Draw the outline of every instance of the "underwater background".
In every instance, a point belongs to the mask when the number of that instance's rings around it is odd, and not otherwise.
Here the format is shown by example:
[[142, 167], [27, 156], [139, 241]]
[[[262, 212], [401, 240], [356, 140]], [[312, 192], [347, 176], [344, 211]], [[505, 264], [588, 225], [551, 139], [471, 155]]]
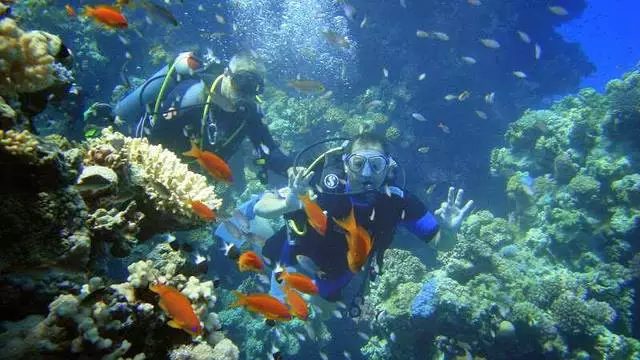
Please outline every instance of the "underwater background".
[[[582, 0], [435, 0], [337, 1], [333, 0], [115, 1], [116, 9], [128, 19], [127, 28], [107, 27], [82, 11], [83, 7], [99, 5], [99, 1], [2, 0], [0, 27], [0, 274], [0, 359], [640, 359], [637, 292], [640, 282], [640, 52], [637, 2]], [[231, 291], [264, 292], [264, 278], [238, 271], [212, 233], [220, 223], [201, 220], [186, 202], [196, 197], [216, 209], [221, 220], [254, 195], [288, 183], [260, 184], [255, 167], [246, 168], [247, 185], [241, 190], [207, 178], [199, 167], [163, 144], [133, 136], [132, 123], [120, 123], [111, 112], [118, 102], [186, 50], [211, 63], [227, 64], [235, 53], [248, 51], [263, 60], [267, 71], [262, 106], [270, 132], [284, 151], [293, 155], [316, 140], [371, 131], [384, 135], [405, 175], [406, 188], [436, 210], [451, 185], [462, 189], [475, 203], [473, 213], [462, 223], [455, 246], [439, 252], [404, 230], [397, 230], [392, 248], [385, 253], [385, 272], [367, 288], [360, 317], [350, 318], [340, 303], [328, 311], [313, 307], [309, 319], [269, 325], [258, 315], [229, 305], [236, 299]], [[159, 279], [180, 290], [189, 299], [205, 330], [198, 338], [170, 326], [149, 284]], [[61, 97], [44, 97], [48, 106], [25, 123], [25, 100], [60, 82], [72, 84]], [[69, 68], [54, 65], [47, 55], [63, 43], [74, 55]], [[314, 80], [315, 89], [301, 89], [290, 84], [302, 79]], [[239, 151], [250, 158], [252, 149], [247, 145]]]

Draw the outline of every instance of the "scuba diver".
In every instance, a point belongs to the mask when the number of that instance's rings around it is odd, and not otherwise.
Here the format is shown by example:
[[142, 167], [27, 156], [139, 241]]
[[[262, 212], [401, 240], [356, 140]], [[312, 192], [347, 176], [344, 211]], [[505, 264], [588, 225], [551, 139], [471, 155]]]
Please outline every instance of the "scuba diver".
[[[328, 150], [306, 168], [297, 167], [298, 155], [289, 173], [289, 186], [274, 193], [268, 192], [255, 199], [246, 213], [249, 217], [273, 219], [284, 215], [286, 225], [268, 239], [262, 250], [262, 255], [274, 264], [278, 263], [289, 272], [305, 272], [311, 276], [322, 298], [331, 302], [351, 300], [347, 311], [351, 317], [360, 316], [360, 308], [369, 278], [375, 280], [376, 275], [381, 274], [384, 251], [390, 246], [397, 225], [402, 225], [426, 242], [433, 240], [451, 244], [462, 221], [469, 212], [474, 201], [469, 201], [462, 207], [463, 189], [459, 190], [454, 201], [454, 188], [449, 189], [448, 199], [433, 213], [416, 197], [400, 187], [393, 186], [401, 170], [390, 154], [384, 138], [370, 133], [363, 133], [351, 140], [347, 145]], [[357, 225], [363, 227], [373, 240], [373, 247], [362, 269], [361, 283], [346, 287], [358, 275], [351, 271], [347, 257], [348, 248], [344, 232], [333, 219], [346, 219], [353, 209]], [[309, 224], [300, 197], [315, 192], [316, 202], [326, 213], [327, 223], [325, 235], [321, 235]], [[279, 276], [277, 267], [271, 277], [271, 294], [282, 299], [283, 295], [281, 287], [276, 280]], [[314, 168], [324, 161], [322, 171], [315, 174]]]
[[258, 177], [263, 184], [268, 182], [267, 169], [284, 176], [292, 161], [279, 148], [262, 119], [259, 95], [263, 92], [265, 69], [263, 64], [250, 54], [239, 54], [232, 57], [227, 68], [222, 69], [212, 55], [207, 56], [208, 60], [206, 65], [190, 51], [178, 55], [174, 62], [160, 70], [135, 90], [118, 102], [114, 111], [117, 124], [127, 124], [133, 136], [140, 137], [147, 136], [151, 142], [160, 144], [178, 153], [188, 152], [193, 142], [201, 149], [213, 152], [229, 163], [236, 180], [234, 187], [244, 189], [244, 157], [240, 154], [234, 156], [239, 150], [244, 139], [248, 137], [253, 145], [255, 156], [255, 164], [259, 166]]

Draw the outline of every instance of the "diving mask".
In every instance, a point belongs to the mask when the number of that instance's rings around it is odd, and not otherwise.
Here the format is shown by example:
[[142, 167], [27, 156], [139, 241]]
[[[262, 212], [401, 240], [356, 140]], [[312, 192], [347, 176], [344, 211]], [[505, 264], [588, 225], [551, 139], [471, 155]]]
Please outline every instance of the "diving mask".
[[377, 151], [359, 151], [346, 156], [345, 161], [347, 168], [354, 173], [360, 173], [365, 167], [368, 164], [370, 170], [375, 174], [382, 174], [388, 167], [390, 162], [388, 157]]
[[246, 70], [241, 70], [231, 74], [231, 85], [234, 90], [239, 93], [240, 96], [245, 97], [253, 97], [262, 93], [264, 88], [264, 81], [260, 75], [255, 72]]

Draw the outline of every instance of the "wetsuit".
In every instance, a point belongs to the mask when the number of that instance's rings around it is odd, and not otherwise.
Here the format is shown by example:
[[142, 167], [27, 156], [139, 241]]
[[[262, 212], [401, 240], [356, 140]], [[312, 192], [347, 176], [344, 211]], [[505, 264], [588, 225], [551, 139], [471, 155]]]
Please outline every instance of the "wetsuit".
[[[182, 109], [177, 108], [173, 117], [168, 120], [160, 116], [148, 135], [151, 143], [160, 143], [178, 153], [190, 150], [190, 139], [199, 139], [204, 136], [203, 148], [213, 152], [227, 160], [238, 151], [243, 140], [248, 137], [253, 145], [257, 162], [261, 170], [258, 175], [262, 182], [266, 182], [266, 169], [286, 177], [286, 171], [292, 164], [291, 159], [283, 154], [273, 139], [267, 127], [262, 121], [263, 116], [257, 103], [247, 101], [238, 105], [236, 112], [227, 112], [215, 104], [210, 107], [211, 116], [207, 121], [204, 135], [200, 134], [203, 106], [194, 106]], [[174, 104], [168, 100], [179, 99], [193, 86], [198, 84], [200, 80], [184, 80], [179, 83], [166, 96], [167, 101], [163, 101], [160, 111], [163, 114], [169, 113]], [[213, 140], [214, 129], [217, 129], [217, 134]]]
[[[337, 170], [323, 171], [320, 179], [314, 179], [326, 192], [320, 193], [316, 201], [323, 210], [327, 211], [328, 224], [325, 236], [319, 235], [312, 227], [307, 225], [306, 215], [302, 209], [285, 215], [286, 220], [294, 220], [299, 230], [306, 227], [306, 232], [302, 235], [298, 235], [284, 227], [269, 239], [263, 250], [263, 255], [271, 260], [289, 266], [297, 265], [296, 255], [307, 255], [323, 273], [320, 277], [316, 276], [315, 281], [323, 298], [332, 301], [341, 300], [341, 291], [355, 275], [349, 269], [347, 259], [347, 245], [343, 230], [333, 221], [332, 217], [339, 219], [346, 218], [353, 206], [357, 224], [365, 228], [373, 240], [372, 256], [376, 256], [377, 263], [381, 268], [384, 251], [390, 246], [397, 225], [403, 225], [414, 234], [425, 241], [430, 241], [440, 229], [435, 217], [418, 198], [396, 187], [390, 186], [388, 194], [383, 192], [373, 192], [356, 196], [337, 195], [345, 190], [343, 185], [331, 178], [332, 174], [342, 179]], [[371, 220], [372, 209], [375, 209], [375, 214]]]

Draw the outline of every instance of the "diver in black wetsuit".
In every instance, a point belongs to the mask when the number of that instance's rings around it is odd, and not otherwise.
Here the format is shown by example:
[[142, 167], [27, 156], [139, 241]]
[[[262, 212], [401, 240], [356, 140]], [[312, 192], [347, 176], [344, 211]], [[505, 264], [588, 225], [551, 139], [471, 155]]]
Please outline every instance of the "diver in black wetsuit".
[[[254, 148], [255, 164], [259, 166], [258, 177], [263, 184], [268, 181], [267, 169], [284, 176], [293, 162], [278, 147], [262, 120], [263, 116], [259, 104], [259, 97], [264, 87], [264, 67], [255, 57], [245, 54], [234, 56], [226, 69], [215, 72], [216, 63], [211, 65], [205, 71], [201, 61], [192, 53], [181, 53], [172, 66], [162, 69], [137, 89], [119, 102], [115, 109], [117, 120], [129, 125], [135, 136], [147, 136], [152, 143], [161, 144], [177, 153], [188, 151], [194, 141], [202, 149], [210, 151], [229, 161], [239, 150], [244, 139], [249, 138]], [[235, 156], [230, 163], [237, 188], [244, 189], [244, 164], [242, 156]], [[211, 73], [222, 73], [213, 80]]]
[[[454, 188], [449, 189], [448, 199], [433, 213], [416, 197], [394, 184], [398, 166], [391, 156], [383, 137], [364, 133], [352, 140], [347, 147], [340, 147], [323, 154], [324, 165], [318, 174], [304, 168], [291, 168], [289, 186], [274, 193], [267, 193], [256, 199], [250, 212], [255, 216], [273, 218], [284, 215], [287, 225], [268, 240], [261, 252], [264, 256], [293, 272], [301, 270], [311, 275], [319, 290], [319, 295], [326, 300], [334, 301], [351, 299], [350, 316], [359, 316], [358, 301], [362, 301], [368, 279], [381, 271], [384, 251], [390, 246], [397, 226], [402, 225], [425, 242], [435, 239], [450, 246], [455, 240], [455, 233], [472, 206], [473, 200], [462, 205], [463, 190], [459, 190], [454, 201]], [[347, 245], [342, 230], [331, 218], [345, 219], [353, 207], [357, 225], [364, 227], [373, 240], [373, 248], [369, 256], [369, 263], [365, 264], [359, 285], [348, 286], [357, 275], [350, 271], [347, 260]], [[316, 202], [326, 212], [327, 220], [326, 234], [322, 236], [309, 225], [298, 196], [308, 194], [313, 190], [317, 196]], [[277, 269], [272, 276], [271, 295], [282, 296], [282, 292], [276, 284]]]

